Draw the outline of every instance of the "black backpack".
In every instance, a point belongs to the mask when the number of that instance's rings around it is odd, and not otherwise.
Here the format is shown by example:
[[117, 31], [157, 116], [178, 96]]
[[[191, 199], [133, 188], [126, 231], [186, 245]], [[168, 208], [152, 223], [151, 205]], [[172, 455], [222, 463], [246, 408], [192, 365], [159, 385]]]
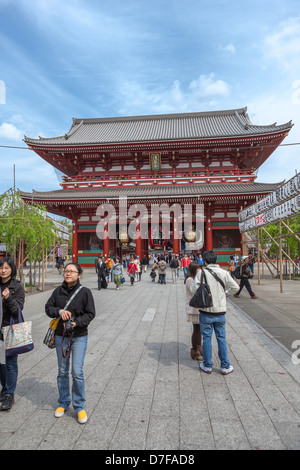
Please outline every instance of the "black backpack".
[[233, 271], [232, 276], [236, 278], [237, 279], [241, 279], [241, 266], [237, 266], [235, 270]]
[[177, 259], [172, 259], [170, 263], [170, 268], [173, 269], [177, 268], [179, 267], [179, 263]]

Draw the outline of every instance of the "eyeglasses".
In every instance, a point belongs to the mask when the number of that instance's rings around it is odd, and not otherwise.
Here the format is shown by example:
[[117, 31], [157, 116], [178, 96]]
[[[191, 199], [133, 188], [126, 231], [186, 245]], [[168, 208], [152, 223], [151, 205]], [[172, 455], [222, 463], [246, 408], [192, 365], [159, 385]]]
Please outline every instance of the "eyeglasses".
[[70, 270], [66, 270], [65, 269], [64, 274], [71, 274], [78, 273], [78, 271]]

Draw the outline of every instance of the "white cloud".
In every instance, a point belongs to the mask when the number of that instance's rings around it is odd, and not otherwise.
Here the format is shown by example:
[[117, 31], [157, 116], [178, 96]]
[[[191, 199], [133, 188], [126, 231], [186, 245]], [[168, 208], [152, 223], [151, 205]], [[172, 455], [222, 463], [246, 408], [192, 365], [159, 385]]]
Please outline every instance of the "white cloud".
[[18, 141], [22, 138], [23, 134], [21, 130], [17, 129], [18, 128], [14, 125], [9, 123], [3, 123], [0, 127], [0, 138], [6, 139], [7, 140]]
[[158, 88], [154, 90], [143, 86], [136, 82], [130, 82], [126, 81], [121, 83], [118, 99], [121, 99], [122, 104], [119, 110], [120, 115], [144, 114], [167, 113], [194, 112], [218, 106], [220, 105], [219, 101], [227, 97], [230, 93], [230, 87], [225, 81], [216, 79], [213, 73], [206, 75], [201, 75], [198, 79], [192, 80], [185, 88], [178, 79], [172, 83], [169, 88]]
[[221, 50], [223, 51], [225, 55], [234, 55], [236, 53], [236, 49], [235, 46], [231, 43], [225, 46], [220, 46]]
[[265, 39], [263, 47], [264, 47], [264, 54], [267, 59], [274, 59], [286, 68], [290, 68], [299, 63], [300, 55], [300, 16], [295, 18], [291, 18], [281, 23], [278, 30], [272, 34], [268, 35]]
[[194, 96], [195, 97], [201, 99], [208, 99], [222, 97], [227, 97], [229, 94], [229, 86], [225, 81], [221, 80], [214, 80], [214, 74], [212, 73], [209, 75], [201, 75], [197, 80], [193, 80], [190, 85], [189, 88]]
[[300, 171], [299, 157], [300, 145], [294, 145], [300, 143], [300, 107], [296, 100], [300, 100], [298, 87], [300, 83], [290, 82], [289, 86], [285, 86], [281, 91], [279, 88], [277, 93], [267, 93], [259, 95], [247, 105], [251, 120], [254, 124], [267, 125], [276, 121], [278, 125], [283, 124], [292, 120], [294, 125], [287, 136], [282, 143], [261, 167], [258, 173], [258, 181], [271, 182], [277, 182], [290, 179], [293, 175], [296, 168]]

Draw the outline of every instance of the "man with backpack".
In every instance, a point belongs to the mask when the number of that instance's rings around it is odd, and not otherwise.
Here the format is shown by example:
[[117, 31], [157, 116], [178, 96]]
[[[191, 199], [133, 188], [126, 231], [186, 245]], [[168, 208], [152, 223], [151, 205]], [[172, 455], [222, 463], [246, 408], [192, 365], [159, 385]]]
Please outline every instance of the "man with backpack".
[[251, 299], [256, 299], [258, 298], [252, 290], [249, 280], [249, 278], [250, 278], [254, 277], [248, 265], [249, 256], [243, 256], [242, 259], [242, 265], [236, 269], [233, 275], [234, 275], [236, 278], [239, 272], [240, 284], [240, 286], [239, 291], [233, 296], [239, 299], [239, 295], [243, 288], [245, 286], [250, 295]]
[[199, 270], [194, 279], [191, 289], [191, 293], [195, 294], [201, 283], [201, 276], [205, 276], [204, 282], [209, 285], [212, 298], [212, 306], [204, 308], [200, 308], [200, 328], [203, 339], [202, 346], [203, 363], [200, 363], [200, 369], [209, 375], [212, 371], [213, 364], [212, 359], [212, 333], [215, 332], [218, 345], [218, 353], [221, 365], [221, 374], [226, 375], [233, 372], [233, 368], [230, 364], [228, 357], [225, 329], [226, 300], [226, 296], [232, 290], [234, 294], [238, 291], [239, 287], [228, 271], [224, 270], [216, 264], [217, 254], [213, 251], [206, 251], [203, 255], [204, 264], [203, 268]]
[[159, 281], [157, 281], [161, 284], [166, 284], [166, 273], [167, 265], [163, 257], [161, 257], [159, 262], [158, 263], [158, 267]]
[[176, 254], [173, 254], [169, 265], [171, 269], [172, 277], [173, 284], [177, 282], [177, 270], [179, 266], [179, 262], [175, 255]]

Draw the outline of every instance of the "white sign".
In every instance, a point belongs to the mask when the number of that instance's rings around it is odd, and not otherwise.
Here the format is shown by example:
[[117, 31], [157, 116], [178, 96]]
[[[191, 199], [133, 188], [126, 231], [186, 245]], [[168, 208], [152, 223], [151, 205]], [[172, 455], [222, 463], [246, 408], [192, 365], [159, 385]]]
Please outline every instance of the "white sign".
[[265, 211], [244, 221], [239, 223], [240, 232], [244, 232], [261, 226], [270, 224], [281, 219], [285, 219], [293, 215], [297, 215], [300, 211], [300, 193], [297, 196], [283, 203]]
[[58, 232], [57, 232], [61, 239], [66, 240], [66, 241], [69, 240], [69, 228], [53, 219], [52, 219], [54, 223], [58, 230]]
[[239, 221], [242, 222], [250, 218], [264, 213], [271, 208], [275, 206], [278, 206], [282, 203], [300, 194], [300, 172], [298, 174], [285, 183], [276, 190], [271, 193], [261, 200], [245, 209], [239, 212]]

